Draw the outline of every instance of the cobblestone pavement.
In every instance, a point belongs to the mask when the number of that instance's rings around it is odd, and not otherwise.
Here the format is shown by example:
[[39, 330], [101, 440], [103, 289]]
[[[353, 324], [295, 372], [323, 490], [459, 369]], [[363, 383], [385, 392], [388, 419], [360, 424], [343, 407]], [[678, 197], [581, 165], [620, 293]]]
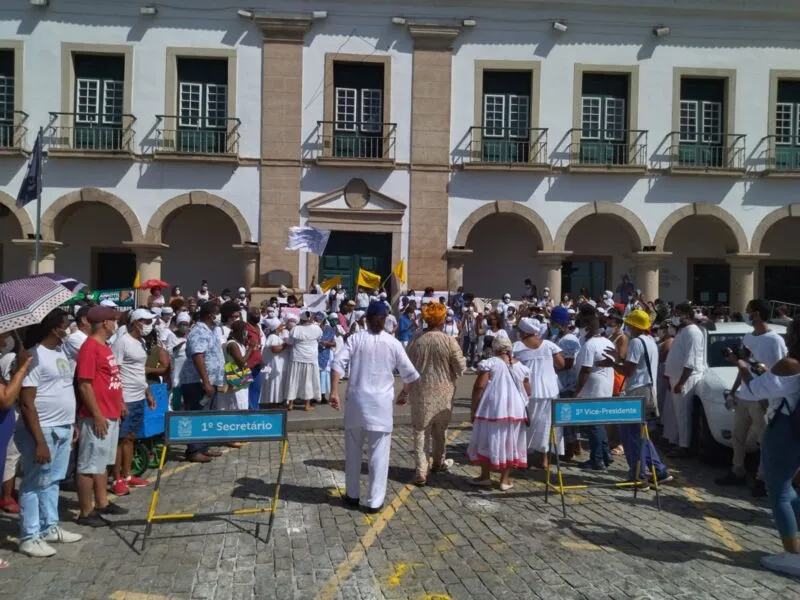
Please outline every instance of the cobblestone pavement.
[[[662, 490], [662, 511], [657, 510], [653, 492], [643, 493], [634, 505], [631, 491], [601, 487], [571, 491], [567, 498], [567, 518], [563, 518], [557, 496], [545, 504], [541, 470], [520, 473], [511, 492], [475, 490], [466, 481], [478, 471], [463, 461], [469, 428], [452, 427], [449, 452], [458, 463], [451, 473], [432, 477], [425, 489], [406, 485], [412, 475], [411, 430], [404, 426], [395, 430], [387, 508], [375, 518], [340, 506], [343, 481], [343, 435], [339, 430], [293, 432], [271, 542], [266, 543], [268, 515], [156, 524], [145, 552], [140, 549], [149, 492], [142, 488], [119, 500], [132, 514], [114, 518], [114, 527], [84, 531], [85, 541], [60, 548], [52, 559], [30, 559], [16, 553], [13, 539], [0, 546], [0, 557], [11, 561], [10, 567], [0, 572], [0, 597], [31, 599], [111, 598], [117, 600], [180, 598], [374, 599], [403, 598], [434, 600], [480, 598], [604, 599], [714, 598], [720, 600], [753, 598], [798, 599], [800, 582], [759, 570], [759, 557], [780, 549], [765, 500], [752, 502], [745, 492], [722, 490], [710, 483], [716, 471], [689, 461], [676, 464], [677, 481]], [[205, 466], [171, 461], [162, 482], [159, 512], [194, 512], [264, 506], [273, 494], [280, 448], [279, 444], [250, 444]], [[609, 475], [580, 475], [570, 467], [566, 483], [611, 481], [622, 473], [620, 464]], [[0, 516], [0, 535], [16, 535], [16, 521]], [[65, 491], [62, 502], [68, 520], [76, 509], [75, 495]]]

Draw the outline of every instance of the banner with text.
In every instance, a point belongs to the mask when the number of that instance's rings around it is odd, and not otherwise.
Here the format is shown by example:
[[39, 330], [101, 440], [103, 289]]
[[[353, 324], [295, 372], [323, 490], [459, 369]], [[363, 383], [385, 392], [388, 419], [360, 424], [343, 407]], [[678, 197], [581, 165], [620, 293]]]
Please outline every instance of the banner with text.
[[276, 410], [244, 411], [222, 411], [168, 412], [165, 417], [165, 427], [166, 443], [171, 444], [206, 443], [242, 441], [281, 441], [286, 439], [286, 428], [287, 412], [284, 408]]
[[612, 397], [610, 398], [561, 398], [552, 400], [552, 427], [618, 424], [641, 424], [644, 420], [644, 397]]

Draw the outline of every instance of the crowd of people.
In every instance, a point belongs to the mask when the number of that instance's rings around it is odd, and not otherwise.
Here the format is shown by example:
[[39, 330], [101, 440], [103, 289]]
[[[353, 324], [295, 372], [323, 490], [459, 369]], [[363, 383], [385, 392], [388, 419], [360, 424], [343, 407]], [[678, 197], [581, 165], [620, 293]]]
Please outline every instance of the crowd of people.
[[[640, 426], [564, 428], [551, 440], [551, 400], [560, 397], [593, 398], [623, 395], [643, 398], [649, 424], [660, 431], [669, 457], [686, 457], [691, 446], [693, 391], [706, 369], [707, 330], [716, 321], [733, 318], [718, 310], [702, 311], [687, 303], [674, 305], [646, 298], [625, 278], [615, 292], [606, 291], [595, 300], [584, 293], [555, 300], [526, 280], [521, 301], [513, 301], [510, 292], [494, 302], [475, 297], [461, 290], [443, 296], [430, 289], [398, 295], [394, 309], [385, 290], [357, 289], [352, 299], [340, 285], [325, 292], [314, 283], [310, 293], [324, 296], [325, 310], [310, 310], [286, 287], [260, 306], [251, 306], [246, 289], [212, 295], [205, 281], [194, 296], [185, 298], [176, 287], [168, 297], [154, 288], [143, 306], [125, 314], [109, 302], [82, 305], [70, 314], [58, 308], [28, 331], [4, 334], [0, 372], [2, 376], [0, 450], [6, 455], [2, 506], [8, 512], [20, 512], [20, 551], [31, 556], [55, 555], [52, 543], [77, 541], [83, 536], [61, 528], [58, 519], [59, 484], [74, 461], [80, 513], [76, 523], [96, 528], [108, 524], [103, 515], [127, 512], [108, 498], [108, 489], [119, 497], [149, 483], [131, 474], [133, 443], [147, 407], [155, 406], [150, 383], [165, 383], [171, 391], [170, 407], [185, 410], [251, 410], [300, 404], [306, 411], [325, 401], [345, 409], [346, 505], [359, 506], [360, 453], [366, 440], [369, 454], [369, 493], [362, 505], [371, 513], [383, 509], [392, 433], [395, 376], [404, 382], [397, 403], [411, 403], [416, 466], [413, 483], [425, 486], [430, 474], [449, 470], [454, 462], [446, 456], [445, 442], [457, 380], [464, 372], [476, 372], [471, 400], [472, 430], [466, 458], [481, 469], [473, 485], [511, 490], [514, 469], [547, 468], [554, 452], [591, 470], [603, 471], [624, 455], [628, 482], [643, 491], [673, 479], [653, 442], [640, 443]], [[762, 439], [762, 463], [752, 488], [754, 496], [770, 495], [786, 554], [765, 558], [766, 567], [784, 571], [798, 565], [797, 519], [800, 503], [791, 482], [800, 467], [800, 321], [790, 321], [785, 340], [768, 327], [769, 308], [764, 301], [752, 300], [743, 318], [754, 325], [742, 348], [730, 351], [729, 360], [741, 370], [728, 399], [736, 411], [732, 471], [717, 481], [721, 485], [744, 485], [744, 446], [751, 428]], [[186, 447], [186, 460], [206, 464], [222, 454], [213, 447], [197, 444]], [[348, 379], [346, 403], [339, 398], [339, 382]], [[20, 469], [22, 475], [16, 500], [14, 477]], [[588, 454], [579, 440], [588, 439]], [[17, 409], [21, 423], [13, 425]], [[501, 473], [496, 485], [491, 473]]]

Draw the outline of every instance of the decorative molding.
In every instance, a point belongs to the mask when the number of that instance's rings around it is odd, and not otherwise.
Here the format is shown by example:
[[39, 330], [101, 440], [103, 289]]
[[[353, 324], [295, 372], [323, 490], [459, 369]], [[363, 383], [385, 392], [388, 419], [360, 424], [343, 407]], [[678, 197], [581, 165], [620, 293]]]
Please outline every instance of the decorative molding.
[[260, 28], [265, 41], [273, 42], [292, 43], [303, 43], [305, 35], [311, 28], [312, 20], [310, 17], [291, 15], [274, 16], [255, 16], [253, 20]]
[[429, 23], [412, 23], [408, 25], [409, 33], [414, 40], [414, 48], [428, 50], [452, 50], [454, 41], [461, 31], [461, 27], [457, 25], [452, 25]]

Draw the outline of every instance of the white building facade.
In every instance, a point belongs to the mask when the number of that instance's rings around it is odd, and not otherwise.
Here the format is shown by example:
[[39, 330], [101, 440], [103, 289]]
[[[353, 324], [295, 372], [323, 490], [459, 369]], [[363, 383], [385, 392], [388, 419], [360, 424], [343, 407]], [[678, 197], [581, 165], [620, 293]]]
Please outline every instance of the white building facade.
[[[4, 279], [26, 271], [35, 210], [12, 208], [26, 165], [18, 147], [29, 150], [38, 126], [45, 127], [47, 159], [41, 231], [51, 267], [102, 286], [121, 265], [189, 287], [203, 277], [216, 288], [244, 283], [265, 295], [282, 283], [299, 289], [338, 273], [351, 286], [360, 266], [387, 277], [400, 259], [407, 261], [410, 288], [466, 289], [482, 296], [519, 295], [526, 277], [555, 294], [613, 290], [625, 274], [651, 298], [727, 304], [740, 311], [753, 295], [800, 304], [800, 241], [793, 233], [800, 211], [793, 195], [800, 170], [800, 10], [784, 3], [747, 0], [566, 0], [513, 0], [446, 2], [268, 2], [259, 11], [222, 9], [209, 2], [171, 2], [154, 16], [140, 16], [139, 5], [99, 4], [83, 17], [86, 2], [55, 1], [45, 11], [18, 0], [0, 15], [0, 50], [15, 66], [13, 109], [27, 113], [25, 142], [12, 141], [0, 163], [0, 197], [11, 213], [0, 219]], [[334, 231], [324, 257], [284, 251], [287, 228], [305, 223]], [[101, 103], [117, 111], [113, 128], [85, 120]], [[119, 57], [94, 66], [98, 76], [84, 78], [85, 54]], [[15, 112], [11, 130], [22, 130]]]

